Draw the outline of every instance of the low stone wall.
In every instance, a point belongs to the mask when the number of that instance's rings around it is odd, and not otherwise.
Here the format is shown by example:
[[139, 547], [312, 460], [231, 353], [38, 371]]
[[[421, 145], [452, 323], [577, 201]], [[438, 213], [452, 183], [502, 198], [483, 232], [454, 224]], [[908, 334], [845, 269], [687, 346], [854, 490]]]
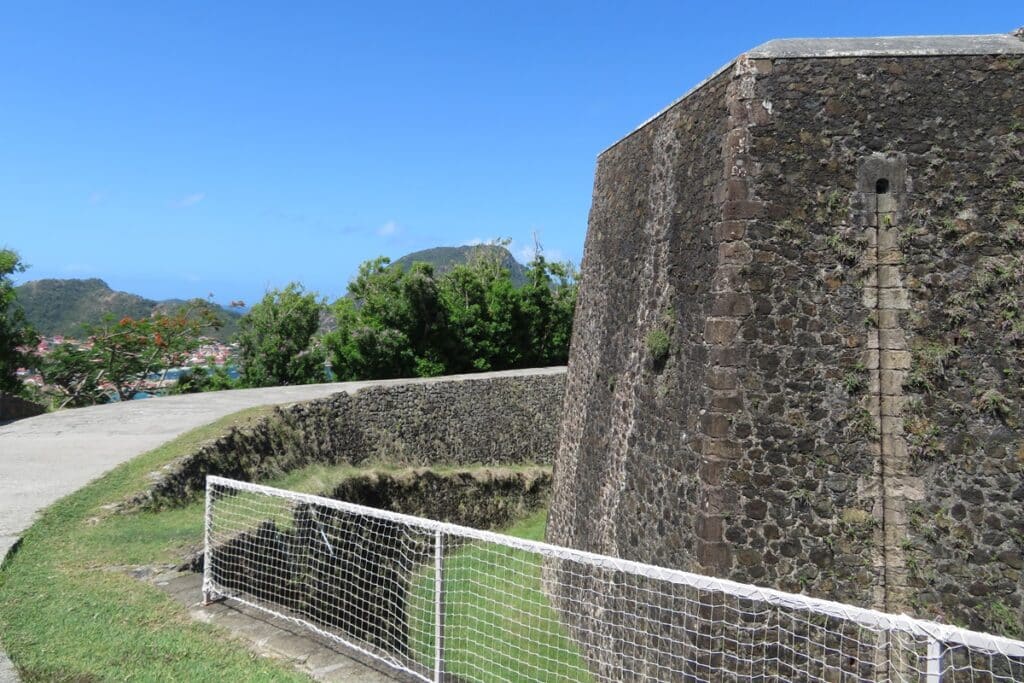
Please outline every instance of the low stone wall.
[[31, 417], [45, 413], [46, 409], [42, 406], [33, 402], [6, 393], [0, 392], [0, 422], [11, 421]]
[[539, 370], [532, 374], [378, 386], [276, 409], [270, 416], [247, 428], [237, 429], [153, 474], [154, 485], [131, 500], [131, 506], [160, 507], [183, 504], [205, 488], [205, 475], [214, 474], [251, 482], [314, 463], [368, 465], [385, 463], [410, 466], [483, 464], [496, 465], [527, 463], [551, 464], [556, 446], [564, 387], [565, 371]]

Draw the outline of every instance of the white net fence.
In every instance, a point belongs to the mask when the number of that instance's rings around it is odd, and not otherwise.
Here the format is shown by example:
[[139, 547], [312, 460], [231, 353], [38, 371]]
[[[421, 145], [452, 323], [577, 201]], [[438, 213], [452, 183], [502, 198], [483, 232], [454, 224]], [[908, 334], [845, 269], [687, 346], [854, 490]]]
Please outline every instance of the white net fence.
[[944, 625], [568, 549], [332, 500], [209, 476], [207, 494], [204, 594], [208, 600], [224, 596], [294, 621], [425, 681], [914, 681], [934, 683], [941, 681], [1024, 682], [1024, 643]]

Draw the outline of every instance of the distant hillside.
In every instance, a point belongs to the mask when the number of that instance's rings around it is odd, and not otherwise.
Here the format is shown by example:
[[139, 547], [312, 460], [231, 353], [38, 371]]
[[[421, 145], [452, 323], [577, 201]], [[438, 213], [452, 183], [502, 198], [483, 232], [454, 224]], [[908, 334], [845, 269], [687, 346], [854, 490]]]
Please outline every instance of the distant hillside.
[[[82, 335], [83, 325], [98, 324], [108, 314], [118, 317], [129, 316], [136, 318], [148, 316], [157, 311], [173, 311], [186, 302], [179, 300], [156, 301], [130, 293], [114, 291], [102, 279], [47, 279], [31, 281], [15, 288], [17, 299], [24, 310], [27, 318], [38, 332], [47, 336], [58, 334], [74, 337]], [[222, 340], [227, 340], [235, 333], [240, 313], [210, 304], [225, 324], [222, 329], [210, 335]]]
[[482, 255], [499, 259], [502, 265], [510, 271], [512, 283], [517, 287], [526, 283], [526, 267], [516, 261], [512, 254], [505, 247], [498, 245], [469, 245], [454, 247], [438, 247], [415, 252], [406, 255], [393, 262], [393, 266], [409, 269], [414, 262], [426, 262], [433, 266], [436, 274], [441, 274], [450, 270], [457, 265], [468, 263], [471, 258]]

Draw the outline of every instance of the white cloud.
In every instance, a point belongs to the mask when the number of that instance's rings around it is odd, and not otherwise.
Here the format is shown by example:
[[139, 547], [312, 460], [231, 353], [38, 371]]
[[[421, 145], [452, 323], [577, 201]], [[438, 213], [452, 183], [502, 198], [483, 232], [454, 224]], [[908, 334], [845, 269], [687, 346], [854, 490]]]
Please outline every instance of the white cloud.
[[377, 229], [377, 234], [382, 237], [387, 237], [393, 235], [398, 231], [400, 226], [394, 221], [388, 221]]
[[193, 206], [201, 202], [205, 199], [205, 192], [198, 192], [185, 195], [171, 203], [178, 208], [184, 208]]
[[[537, 253], [537, 246], [536, 241], [532, 241], [526, 244], [514, 241], [508, 246], [516, 259], [519, 263], [527, 264], [534, 259]], [[541, 244], [541, 251], [546, 261], [551, 262], [558, 262], [564, 260], [564, 256], [561, 250], [552, 248], [546, 248]]]
[[97, 205], [101, 203], [105, 198], [105, 193], [101, 192], [91, 192], [88, 196], [87, 200], [88, 204], [93, 205]]
[[514, 248], [514, 255], [517, 261], [525, 264], [530, 262], [534, 257], [536, 253], [536, 250], [533, 245], [528, 245], [520, 246], [512, 245]]

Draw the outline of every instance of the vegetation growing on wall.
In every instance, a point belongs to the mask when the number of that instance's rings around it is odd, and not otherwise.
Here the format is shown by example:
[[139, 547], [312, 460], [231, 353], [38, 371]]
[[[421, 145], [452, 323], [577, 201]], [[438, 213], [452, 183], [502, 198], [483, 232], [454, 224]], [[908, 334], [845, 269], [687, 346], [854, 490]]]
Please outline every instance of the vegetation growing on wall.
[[647, 335], [645, 341], [648, 350], [651, 355], [653, 361], [657, 363], [667, 358], [670, 348], [670, 339], [668, 334], [662, 329], [658, 328], [650, 331]]

